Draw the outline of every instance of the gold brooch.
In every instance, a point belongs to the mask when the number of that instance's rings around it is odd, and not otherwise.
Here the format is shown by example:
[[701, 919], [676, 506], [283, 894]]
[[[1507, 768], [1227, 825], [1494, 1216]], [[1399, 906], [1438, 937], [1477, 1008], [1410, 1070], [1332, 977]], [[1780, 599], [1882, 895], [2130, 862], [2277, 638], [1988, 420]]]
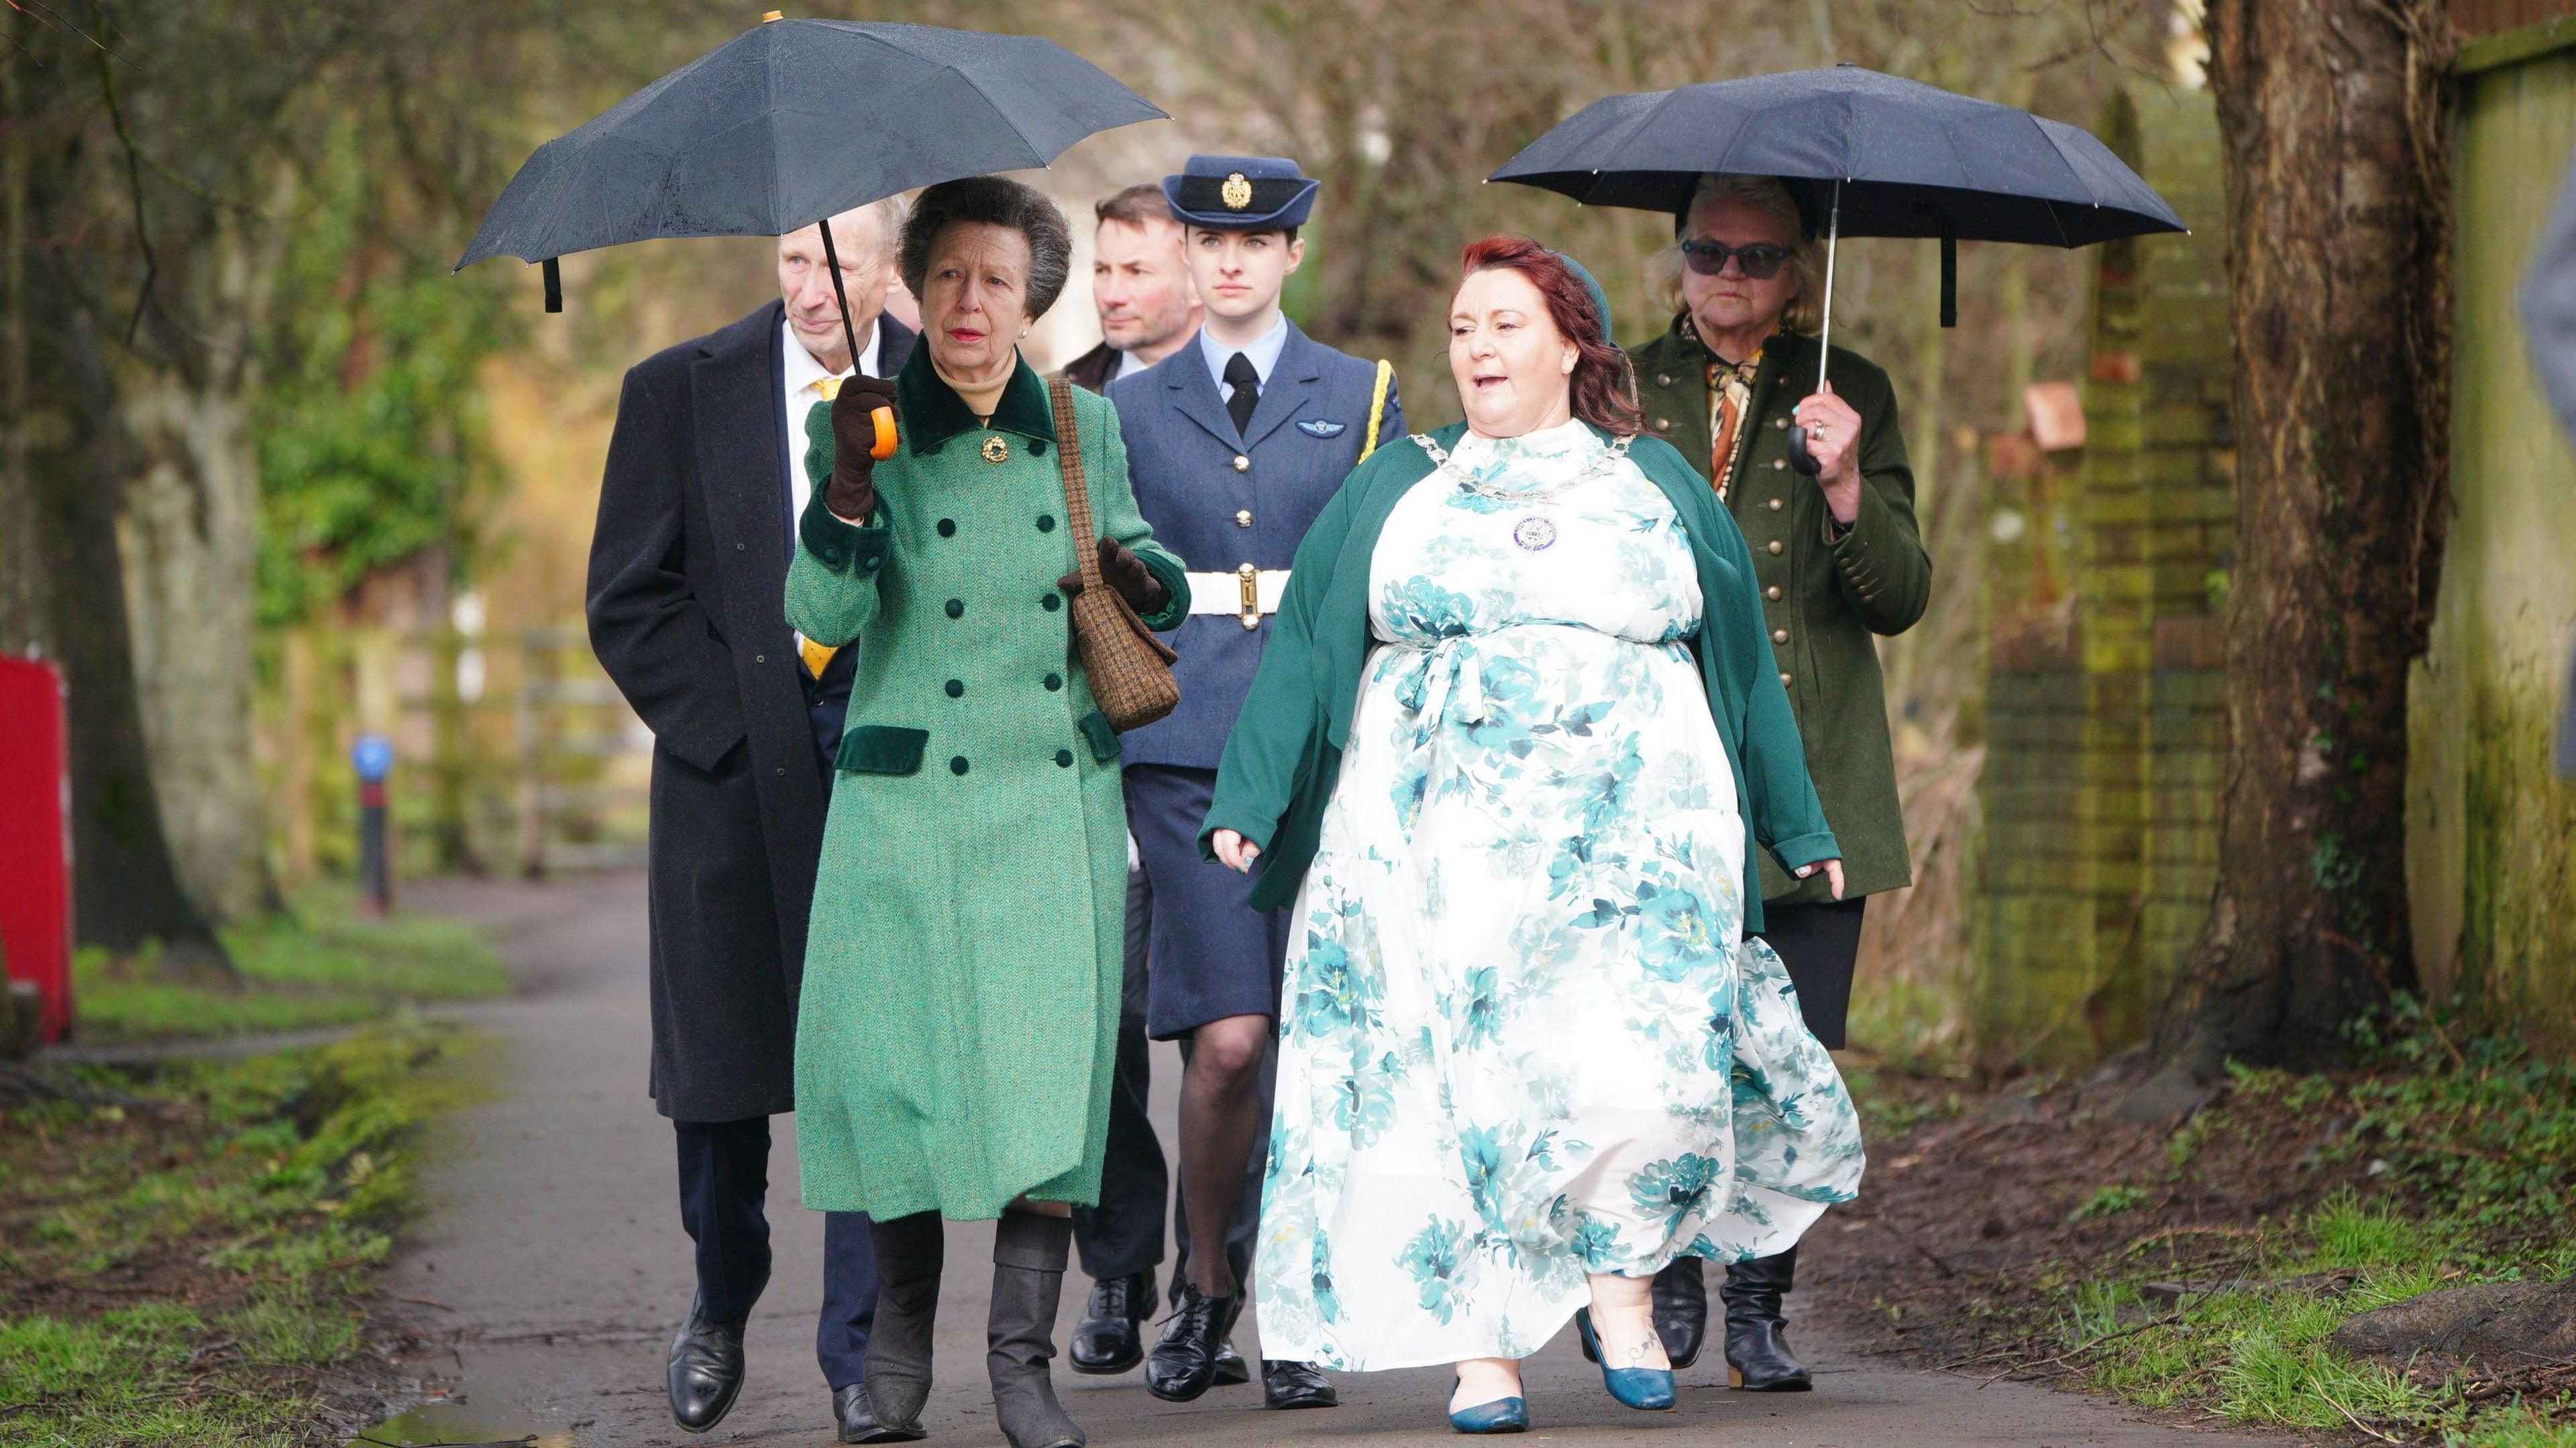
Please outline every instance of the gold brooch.
[[1009, 454], [1009, 446], [1005, 439], [997, 435], [986, 437], [981, 449], [982, 455], [987, 462], [997, 464], [1004, 462]]
[[1239, 171], [1228, 175], [1220, 188], [1220, 198], [1223, 205], [1230, 210], [1240, 211], [1246, 209], [1252, 200], [1252, 188], [1246, 177]]

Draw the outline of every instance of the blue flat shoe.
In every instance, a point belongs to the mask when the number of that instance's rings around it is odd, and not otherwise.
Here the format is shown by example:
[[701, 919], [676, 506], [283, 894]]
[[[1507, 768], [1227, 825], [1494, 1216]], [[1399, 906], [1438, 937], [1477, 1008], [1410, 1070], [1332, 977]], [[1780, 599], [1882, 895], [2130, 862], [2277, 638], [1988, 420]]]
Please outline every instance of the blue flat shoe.
[[1672, 1409], [1675, 1403], [1674, 1378], [1671, 1369], [1615, 1368], [1608, 1366], [1586, 1309], [1577, 1309], [1576, 1324], [1587, 1354], [1603, 1364], [1602, 1371], [1605, 1388], [1614, 1399], [1627, 1407], [1643, 1411], [1664, 1411]]
[[1454, 1430], [1463, 1434], [1496, 1434], [1525, 1432], [1529, 1426], [1525, 1398], [1512, 1396], [1449, 1412], [1449, 1421]]

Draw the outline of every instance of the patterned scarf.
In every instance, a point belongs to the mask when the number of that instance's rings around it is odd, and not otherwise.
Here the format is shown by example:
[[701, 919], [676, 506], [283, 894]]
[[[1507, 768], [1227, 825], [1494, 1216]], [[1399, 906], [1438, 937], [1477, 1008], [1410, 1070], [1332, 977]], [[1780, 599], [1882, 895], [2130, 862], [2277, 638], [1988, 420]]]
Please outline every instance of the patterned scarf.
[[[1739, 362], [1730, 363], [1717, 358], [1702, 342], [1702, 347], [1710, 359], [1705, 373], [1711, 402], [1712, 452], [1710, 474], [1720, 501], [1726, 500], [1742, 419], [1749, 410], [1754, 383], [1762, 357], [1761, 349]], [[1694, 341], [1699, 341], [1695, 329], [1686, 321]]]

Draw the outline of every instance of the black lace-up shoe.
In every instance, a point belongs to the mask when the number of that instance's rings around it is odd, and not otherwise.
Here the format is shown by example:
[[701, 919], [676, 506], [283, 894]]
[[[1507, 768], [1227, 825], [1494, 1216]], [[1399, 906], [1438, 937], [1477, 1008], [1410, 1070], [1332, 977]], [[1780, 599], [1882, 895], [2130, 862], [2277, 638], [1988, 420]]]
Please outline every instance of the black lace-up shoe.
[[1192, 1284], [1183, 1283], [1178, 1302], [1145, 1365], [1148, 1391], [1165, 1401], [1189, 1402], [1204, 1394], [1216, 1379], [1218, 1356], [1241, 1310], [1241, 1297], [1209, 1298]]
[[1151, 1270], [1141, 1273], [1098, 1280], [1091, 1290], [1083, 1317], [1075, 1331], [1068, 1356], [1073, 1372], [1087, 1375], [1116, 1375], [1131, 1370], [1143, 1360], [1142, 1326], [1154, 1301], [1154, 1274]]

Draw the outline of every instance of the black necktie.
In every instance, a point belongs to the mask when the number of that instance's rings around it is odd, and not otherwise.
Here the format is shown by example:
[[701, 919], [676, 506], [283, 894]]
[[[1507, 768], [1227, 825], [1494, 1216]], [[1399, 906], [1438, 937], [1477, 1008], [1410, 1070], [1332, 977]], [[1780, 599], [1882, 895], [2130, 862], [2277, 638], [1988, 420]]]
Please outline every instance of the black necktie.
[[1237, 352], [1226, 364], [1223, 377], [1233, 390], [1227, 402], [1227, 409], [1240, 435], [1246, 435], [1259, 398], [1259, 378], [1256, 368], [1247, 355]]

